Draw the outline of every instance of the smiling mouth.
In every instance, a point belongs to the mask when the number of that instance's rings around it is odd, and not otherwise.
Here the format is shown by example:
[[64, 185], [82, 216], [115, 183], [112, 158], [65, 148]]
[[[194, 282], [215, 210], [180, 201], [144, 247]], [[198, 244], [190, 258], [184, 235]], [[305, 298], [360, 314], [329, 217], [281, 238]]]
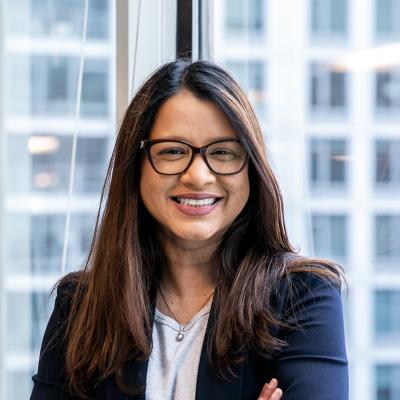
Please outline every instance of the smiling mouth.
[[221, 198], [213, 198], [211, 202], [211, 200], [203, 201], [206, 199], [199, 199], [197, 202], [196, 199], [186, 199], [182, 200], [177, 197], [171, 197], [175, 202], [181, 205], [186, 205], [194, 207], [199, 207], [210, 206], [215, 204], [221, 200], [222, 200], [222, 196]]

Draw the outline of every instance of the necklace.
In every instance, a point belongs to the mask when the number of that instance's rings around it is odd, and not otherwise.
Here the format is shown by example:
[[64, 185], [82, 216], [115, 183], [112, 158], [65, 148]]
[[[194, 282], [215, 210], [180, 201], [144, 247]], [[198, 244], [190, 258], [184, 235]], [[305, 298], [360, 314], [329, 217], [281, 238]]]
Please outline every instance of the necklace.
[[[169, 311], [172, 315], [175, 321], [179, 324], [180, 328], [180, 329], [176, 337], [177, 342], [178, 341], [182, 341], [184, 337], [184, 330], [187, 325], [192, 321], [190, 320], [185, 324], [184, 325], [180, 324], [169, 306], [164, 296], [159, 283], [158, 282], [158, 287], [162, 298], [165, 304]], [[214, 289], [207, 298], [206, 300], [196, 312], [195, 314], [201, 310], [205, 305], [208, 301], [214, 292]]]

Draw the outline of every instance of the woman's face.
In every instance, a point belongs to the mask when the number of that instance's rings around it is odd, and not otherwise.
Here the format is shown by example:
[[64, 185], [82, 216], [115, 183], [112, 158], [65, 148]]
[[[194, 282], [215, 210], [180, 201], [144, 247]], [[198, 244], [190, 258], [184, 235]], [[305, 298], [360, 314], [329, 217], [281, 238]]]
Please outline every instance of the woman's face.
[[[175, 239], [192, 242], [200, 242], [219, 239], [232, 223], [244, 207], [249, 197], [248, 164], [237, 174], [224, 176], [213, 173], [208, 167], [200, 154], [196, 154], [192, 163], [185, 173], [178, 175], [163, 175], [156, 172], [152, 167], [147, 157], [143, 157], [141, 168], [140, 191], [141, 197], [146, 208], [157, 222], [164, 233]], [[238, 136], [227, 118], [214, 103], [198, 99], [189, 90], [182, 90], [177, 94], [171, 97], [160, 107], [148, 139], [180, 139], [199, 147], [222, 138], [237, 138]], [[179, 205], [172, 197], [187, 194], [212, 194], [206, 197], [223, 197], [211, 208], [204, 207], [208, 212], [202, 215], [189, 215], [190, 211], [198, 212], [199, 208]]]

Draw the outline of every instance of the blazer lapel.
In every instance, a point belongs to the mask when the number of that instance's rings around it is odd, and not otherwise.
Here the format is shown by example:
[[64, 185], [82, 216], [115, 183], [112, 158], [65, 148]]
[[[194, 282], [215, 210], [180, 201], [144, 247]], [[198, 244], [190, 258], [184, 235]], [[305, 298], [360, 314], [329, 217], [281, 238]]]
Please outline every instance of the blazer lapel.
[[124, 364], [124, 383], [128, 385], [131, 388], [135, 388], [142, 387], [142, 393], [134, 396], [124, 393], [118, 388], [114, 377], [110, 377], [103, 381], [97, 389], [96, 400], [145, 400], [145, 387], [148, 364], [148, 359], [142, 362], [136, 361], [129, 361]]
[[[222, 399], [239, 400], [242, 398], [242, 383], [243, 379], [244, 363], [241, 363], [233, 368], [233, 370], [237, 376], [236, 378], [231, 378], [230, 382], [220, 379], [213, 374], [210, 367], [207, 352], [207, 346], [211, 330], [216, 319], [215, 310], [215, 302], [213, 301], [211, 307], [201, 352], [198, 369], [196, 389], [196, 400], [224, 400]], [[148, 359], [140, 363], [136, 361], [128, 362], [125, 367], [126, 381], [130, 387], [136, 387], [145, 385], [146, 381], [148, 366]], [[146, 400], [145, 393], [132, 397], [126, 397], [126, 399], [133, 400]], [[154, 320], [155, 304], [152, 304], [152, 321]], [[117, 397], [122, 400], [125, 397]]]
[[129, 387], [143, 387], [143, 393], [133, 397], [129, 397], [129, 399], [136, 400], [145, 400], [145, 390], [146, 380], [148, 365], [148, 360], [139, 363], [136, 361], [128, 363], [125, 370], [126, 374], [126, 377]]
[[213, 299], [211, 307], [202, 348], [198, 370], [196, 390], [196, 400], [220, 400], [224, 399], [237, 400], [241, 399], [242, 395], [242, 386], [244, 363], [241, 363], [233, 368], [233, 370], [237, 376], [236, 378], [231, 378], [230, 382], [220, 379], [213, 374], [209, 365], [208, 354], [207, 356], [208, 342], [211, 331], [216, 319], [215, 310], [215, 303]]
[[[126, 381], [129, 387], [143, 387], [143, 393], [132, 397], [127, 397], [127, 400], [146, 400], [145, 391], [146, 382], [148, 367], [149, 359], [147, 359], [142, 362], [134, 361], [130, 361], [125, 364], [124, 371], [126, 375]], [[156, 303], [154, 294], [151, 298], [151, 313], [152, 311], [151, 320], [151, 331], [153, 328], [154, 320]], [[150, 332], [149, 340], [151, 340], [152, 336], [152, 332]]]

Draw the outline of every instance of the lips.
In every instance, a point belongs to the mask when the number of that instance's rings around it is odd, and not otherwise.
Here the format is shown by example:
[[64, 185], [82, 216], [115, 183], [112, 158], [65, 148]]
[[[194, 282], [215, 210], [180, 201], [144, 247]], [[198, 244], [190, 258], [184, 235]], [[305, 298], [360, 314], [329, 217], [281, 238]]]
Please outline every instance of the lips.
[[198, 200], [212, 198], [220, 199], [223, 197], [216, 194], [208, 193], [182, 193], [184, 194], [178, 194], [170, 197], [174, 199], [179, 198], [193, 199]]
[[176, 200], [172, 198], [174, 200], [175, 205], [179, 211], [189, 216], [195, 217], [196, 216], [200, 217], [201, 216], [211, 213], [215, 208], [219, 207], [219, 204], [222, 199], [223, 198], [220, 198], [212, 204], [210, 205], [194, 206], [188, 205], [190, 204], [181, 203]]
[[[187, 215], [192, 216], [200, 216], [205, 215], [209, 213], [215, 209], [219, 204], [223, 197], [217, 195], [212, 193], [184, 193], [171, 197], [179, 211]], [[193, 200], [212, 199], [216, 200], [211, 204], [199, 205], [197, 206], [189, 205], [187, 201], [178, 201], [178, 198], [182, 199]]]
[[195, 199], [188, 197], [184, 197], [179, 196], [175, 197], [172, 197], [170, 198], [178, 203], [191, 203], [196, 201], [198, 202], [203, 201], [212, 200], [213, 203], [216, 203], [217, 201], [222, 199], [222, 197], [206, 197], [203, 199]]

